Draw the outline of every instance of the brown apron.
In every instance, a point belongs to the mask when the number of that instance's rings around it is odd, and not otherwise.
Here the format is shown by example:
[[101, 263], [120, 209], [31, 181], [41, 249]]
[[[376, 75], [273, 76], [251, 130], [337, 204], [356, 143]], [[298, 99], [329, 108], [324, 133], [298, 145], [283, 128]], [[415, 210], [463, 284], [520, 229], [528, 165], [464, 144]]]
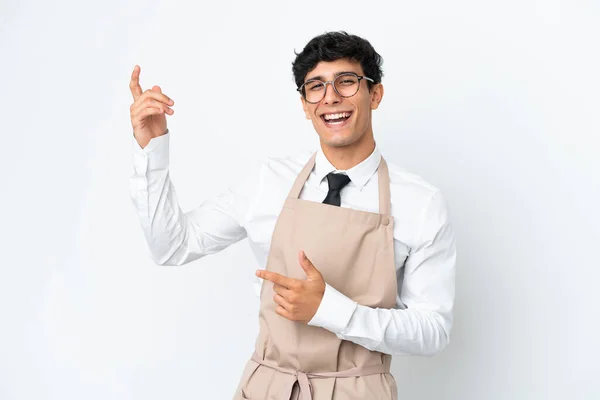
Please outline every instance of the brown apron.
[[[393, 246], [393, 221], [391, 213], [389, 174], [387, 164], [382, 156], [378, 170], [379, 194], [379, 214], [300, 199], [299, 195], [315, 164], [316, 152], [307, 163], [297, 177], [278, 217], [273, 233], [266, 269], [295, 279], [307, 279], [297, 257], [303, 248], [308, 258], [321, 273], [328, 284], [360, 304], [374, 308], [395, 308], [397, 288]], [[273, 282], [264, 280], [260, 294], [259, 330], [254, 353], [246, 365], [233, 400], [309, 400], [398, 399], [396, 382], [390, 371], [391, 355], [369, 350], [353, 342], [339, 339], [335, 334], [323, 328], [289, 320], [275, 312]]]

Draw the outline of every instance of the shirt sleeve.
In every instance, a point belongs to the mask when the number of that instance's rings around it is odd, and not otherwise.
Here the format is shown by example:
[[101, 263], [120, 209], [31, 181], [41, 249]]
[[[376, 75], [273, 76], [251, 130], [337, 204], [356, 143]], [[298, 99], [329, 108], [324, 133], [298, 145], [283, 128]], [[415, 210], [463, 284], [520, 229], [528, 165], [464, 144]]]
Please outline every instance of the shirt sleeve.
[[370, 350], [396, 355], [413, 355], [432, 356], [442, 351], [448, 345], [453, 321], [453, 307], [455, 295], [455, 279], [456, 247], [454, 234], [448, 216], [448, 209], [442, 194], [438, 189], [432, 196], [424, 209], [418, 245], [412, 249], [405, 263], [404, 282], [399, 290], [402, 303], [406, 305], [407, 309], [392, 309], [372, 308], [358, 304], [327, 284], [324, 296], [317, 312], [309, 324], [323, 327], [333, 332], [341, 339], [348, 340], [363, 346]]
[[176, 191], [169, 174], [169, 146], [170, 134], [168, 130], [166, 134], [153, 138], [143, 149], [133, 137], [133, 173], [130, 177], [130, 196], [139, 219], [152, 260], [159, 265], [180, 266], [207, 255], [217, 252], [247, 237], [245, 222], [259, 188], [260, 178], [258, 174], [260, 163], [253, 168], [237, 183], [231, 185], [220, 194], [207, 199], [194, 209], [183, 213], [179, 205]]

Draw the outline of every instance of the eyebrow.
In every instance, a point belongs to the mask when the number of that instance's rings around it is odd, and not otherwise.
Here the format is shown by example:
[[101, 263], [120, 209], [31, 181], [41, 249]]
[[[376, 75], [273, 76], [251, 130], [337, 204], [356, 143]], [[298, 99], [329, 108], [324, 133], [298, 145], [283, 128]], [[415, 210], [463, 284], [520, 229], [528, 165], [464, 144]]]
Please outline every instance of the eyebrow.
[[[351, 73], [358, 75], [359, 75], [357, 72], [353, 71], [339, 71], [334, 74], [334, 79], [340, 75], [342, 74]], [[316, 80], [325, 81], [325, 79], [323, 76], [319, 75], [319, 76], [312, 77], [306, 80], [306, 82], [312, 80]]]

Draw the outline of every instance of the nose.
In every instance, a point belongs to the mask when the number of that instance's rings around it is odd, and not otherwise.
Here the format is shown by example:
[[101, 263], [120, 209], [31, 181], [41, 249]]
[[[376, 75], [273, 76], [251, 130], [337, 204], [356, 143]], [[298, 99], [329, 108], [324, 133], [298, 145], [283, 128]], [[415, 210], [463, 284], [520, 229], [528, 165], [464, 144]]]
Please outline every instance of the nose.
[[340, 102], [341, 101], [340, 97], [335, 90], [332, 81], [325, 85], [325, 87], [324, 104], [336, 104]]

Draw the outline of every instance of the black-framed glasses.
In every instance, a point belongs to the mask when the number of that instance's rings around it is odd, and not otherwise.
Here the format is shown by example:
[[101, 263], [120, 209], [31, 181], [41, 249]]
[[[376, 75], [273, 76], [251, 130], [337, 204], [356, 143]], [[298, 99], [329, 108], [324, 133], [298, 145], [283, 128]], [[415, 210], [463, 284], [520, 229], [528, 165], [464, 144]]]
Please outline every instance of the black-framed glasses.
[[325, 96], [327, 84], [331, 84], [335, 92], [340, 96], [346, 98], [354, 96], [358, 91], [360, 87], [360, 81], [364, 79], [374, 83], [374, 80], [365, 76], [360, 76], [354, 73], [342, 73], [333, 80], [324, 82], [320, 80], [314, 79], [308, 80], [299, 87], [297, 89], [308, 103], [314, 104], [320, 102]]

